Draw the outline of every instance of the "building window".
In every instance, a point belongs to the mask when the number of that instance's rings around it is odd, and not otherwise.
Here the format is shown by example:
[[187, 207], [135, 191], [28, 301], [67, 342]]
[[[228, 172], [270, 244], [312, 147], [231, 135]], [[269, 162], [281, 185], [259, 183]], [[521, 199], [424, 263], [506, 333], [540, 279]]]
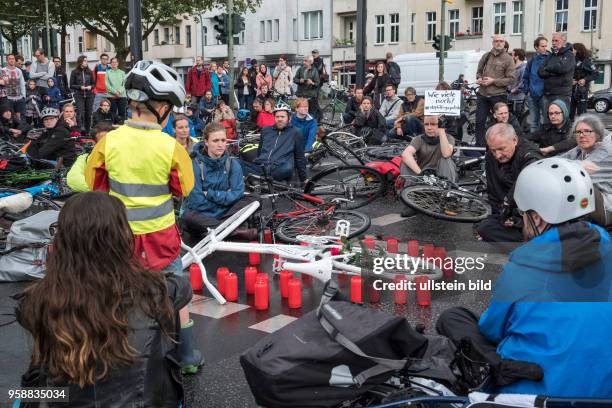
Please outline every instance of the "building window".
[[207, 46], [208, 44], [208, 29], [205, 25], [203, 28], [203, 35], [204, 39], [203, 40], [204, 46]]
[[384, 15], [376, 15], [375, 18], [375, 42], [376, 44], [380, 44], [384, 43], [384, 30], [385, 26], [384, 21]]
[[170, 42], [170, 30], [167, 26], [165, 29], [164, 27], [164, 32], [163, 43], [165, 44], [169, 44]]
[[456, 33], [459, 32], [459, 25], [460, 21], [459, 14], [459, 9], [452, 9], [454, 10], [449, 10], [449, 35], [451, 38], [455, 38]]
[[159, 45], [159, 31], [160, 30], [156, 29], [154, 31], [154, 45]]
[[297, 41], [298, 39], [298, 30], [297, 19], [295, 18], [293, 18], [293, 41]]
[[472, 10], [472, 17], [471, 28], [472, 34], [482, 34], [483, 30], [483, 7], [473, 7]]
[[426, 41], [433, 41], [435, 36], [436, 36], [436, 12], [427, 12], [426, 15], [427, 34], [427, 38]]
[[513, 1], [513, 34], [521, 34], [523, 31], [523, 0], [519, 1]]
[[584, 0], [583, 25], [583, 31], [589, 31], [597, 29], [597, 16], [598, 0]]
[[555, 32], [567, 32], [568, 24], [568, 6], [569, 0], [555, 0]]
[[[72, 45], [71, 37], [69, 34], [66, 36], [67, 52], [69, 54], [71, 54], [73, 52], [71, 51]], [[19, 43], [18, 45], [20, 45]]]
[[175, 30], [174, 41], [175, 44], [181, 44], [180, 30], [180, 26], [175, 26]]
[[399, 15], [400, 14], [396, 13], [394, 14], [390, 14], [390, 42], [393, 43], [398, 43], [399, 41]]
[[260, 42], [265, 42], [265, 21], [260, 21]]
[[415, 42], [415, 38], [416, 20], [416, 13], [412, 13], [411, 15], [410, 32], [410, 40], [413, 44]]
[[506, 34], [506, 3], [494, 3], [494, 34]]
[[143, 48], [144, 52], [150, 51], [149, 50], [148, 37], [146, 37], [143, 41]]
[[354, 17], [344, 18], [344, 39], [353, 42], [355, 41], [355, 29], [356, 21]]
[[304, 34], [303, 40], [319, 39], [323, 38], [323, 11], [314, 11], [302, 13], [303, 18]]
[[275, 19], [273, 22], [273, 41], [277, 42], [279, 41], [280, 33], [279, 31], [280, 29], [279, 19]]
[[272, 41], [272, 20], [267, 20], [266, 23], [266, 42]]
[[192, 40], [191, 25], [187, 25], [186, 28], [186, 48], [191, 48], [192, 46]]

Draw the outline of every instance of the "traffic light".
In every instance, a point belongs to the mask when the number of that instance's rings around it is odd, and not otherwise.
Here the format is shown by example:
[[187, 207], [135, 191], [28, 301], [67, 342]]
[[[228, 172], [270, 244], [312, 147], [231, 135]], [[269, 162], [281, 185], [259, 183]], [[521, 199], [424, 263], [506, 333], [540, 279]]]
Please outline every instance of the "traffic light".
[[232, 15], [232, 27], [233, 35], [236, 35], [245, 30], [245, 18], [240, 15], [236, 14]]
[[214, 28], [217, 33], [216, 39], [223, 44], [227, 44], [227, 14], [224, 14], [213, 17], [213, 21], [215, 22]]
[[441, 39], [440, 35], [435, 35], [433, 45], [432, 43], [432, 47], [438, 51], [442, 50], [441, 49]]
[[452, 39], [450, 36], [446, 35], [444, 37], [443, 51], [447, 51], [451, 49], [452, 47]]

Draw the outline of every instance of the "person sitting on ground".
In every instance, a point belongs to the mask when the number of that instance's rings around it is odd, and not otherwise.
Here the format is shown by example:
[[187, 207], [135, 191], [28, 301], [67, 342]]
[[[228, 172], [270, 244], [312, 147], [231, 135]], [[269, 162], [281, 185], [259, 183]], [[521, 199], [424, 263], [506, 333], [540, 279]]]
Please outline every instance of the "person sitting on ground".
[[26, 136], [31, 127], [26, 122], [22, 122], [16, 119], [9, 105], [4, 105], [0, 106], [0, 138], [15, 143], [21, 143], [26, 140]]
[[299, 129], [302, 134], [305, 144], [305, 152], [310, 152], [316, 139], [317, 129], [318, 128], [317, 121], [308, 112], [309, 107], [307, 98], [298, 98], [294, 104], [295, 113], [292, 115], [291, 124], [295, 127]]
[[494, 105], [493, 110], [493, 117], [495, 121], [488, 123], [487, 129], [498, 123], [507, 123], [511, 125], [514, 129], [516, 134], [519, 138], [523, 138], [525, 136], [522, 128], [514, 114], [509, 111], [508, 105], [504, 102], [499, 102]]
[[275, 122], [275, 116], [273, 112], [274, 106], [274, 100], [269, 98], [264, 100], [263, 105], [263, 110], [258, 113], [256, 123], [258, 128], [262, 129], [268, 126], [274, 126]]
[[183, 229], [182, 239], [186, 242], [198, 242], [202, 236], [207, 233], [207, 229], [216, 227], [226, 219], [251, 202], [251, 199], [244, 197], [245, 189], [241, 165], [237, 159], [233, 159], [227, 149], [227, 138], [225, 128], [217, 123], [211, 123], [204, 129], [204, 142], [198, 142], [194, 147], [191, 155], [195, 180], [194, 188], [185, 201], [181, 218]]
[[69, 198], [60, 212], [53, 240], [53, 251], [48, 255], [44, 277], [28, 286], [17, 298], [16, 318], [20, 325], [32, 335], [32, 354], [28, 371], [23, 377], [31, 382], [31, 386], [67, 387], [71, 406], [124, 406], [179, 407], [184, 394], [179, 372], [172, 356], [182, 346], [174, 336], [178, 310], [190, 303], [192, 292], [189, 281], [183, 278], [152, 273], [139, 265], [133, 256], [134, 237], [129, 227], [125, 207], [118, 198], [97, 192], [86, 192]]
[[249, 118], [246, 123], [246, 127], [249, 129], [255, 129], [258, 127], [257, 124], [257, 120], [259, 116], [259, 115], [263, 110], [263, 105], [262, 101], [257, 98], [253, 100], [252, 107], [249, 117]]
[[356, 134], [364, 138], [366, 143], [369, 145], [380, 145], [386, 140], [386, 123], [384, 118], [377, 109], [374, 108], [372, 98], [366, 95], [361, 102], [360, 109], [353, 123]]
[[107, 122], [114, 126], [117, 122], [117, 119], [113, 112], [111, 112], [111, 104], [109, 100], [105, 98], [100, 101], [100, 107], [93, 113], [92, 120], [92, 125], [94, 126], [101, 122]]
[[176, 141], [187, 150], [189, 154], [194, 146], [194, 142], [190, 135], [190, 121], [188, 117], [182, 114], [177, 114], [173, 119], [172, 124]]
[[516, 211], [516, 204], [513, 199], [515, 184], [519, 174], [527, 165], [542, 158], [537, 147], [531, 142], [523, 138], [518, 138], [512, 126], [507, 123], [498, 123], [489, 128], [486, 134], [486, 138], [488, 149], [485, 155], [485, 168], [488, 200], [492, 208], [492, 214], [474, 226], [477, 233], [477, 239], [492, 242], [520, 242], [522, 238], [522, 222]]
[[490, 362], [496, 387], [492, 392], [563, 397], [612, 398], [612, 353], [602, 352], [602, 343], [612, 336], [612, 326], [609, 322], [612, 314], [612, 243], [609, 235], [604, 229], [583, 220], [595, 207], [594, 188], [589, 176], [574, 162], [556, 157], [538, 161], [526, 167], [518, 177], [513, 197], [522, 216], [522, 236], [527, 242], [512, 252], [502, 273], [497, 277], [488, 308], [480, 317], [463, 307], [453, 308], [442, 313], [436, 325], [438, 332], [458, 344], [467, 338], [479, 356], [472, 356], [475, 360]]
[[199, 109], [200, 115], [203, 121], [207, 123], [212, 116], [217, 106], [217, 99], [213, 98], [213, 93], [209, 89], [205, 93], [204, 98], [201, 99], [199, 103]]
[[[439, 177], [443, 177], [453, 182], [457, 179], [456, 165], [452, 159], [453, 147], [455, 142], [454, 138], [446, 133], [445, 129], [439, 128], [439, 116], [435, 115], [430, 115], [424, 117], [424, 134], [414, 137], [409, 145], [402, 154], [402, 162], [400, 168], [400, 173], [405, 179], [405, 185], [414, 184], [410, 176], [416, 176], [421, 175], [424, 171], [429, 169], [435, 172]], [[409, 217], [417, 214], [412, 208], [406, 207], [401, 214], [404, 217]]]
[[234, 120], [235, 118], [234, 114], [231, 108], [227, 105], [223, 99], [219, 99], [215, 110], [213, 114], [213, 122], [220, 122], [226, 120]]
[[417, 96], [415, 88], [411, 87], [407, 87], [404, 93], [406, 100], [401, 105], [399, 115], [390, 134], [393, 138], [404, 139], [423, 133], [424, 129], [423, 125], [424, 111], [424, 98]]
[[70, 103], [66, 103], [63, 107], [60, 119], [61, 124], [66, 127], [69, 131], [71, 137], [76, 137], [81, 136], [81, 128], [77, 122], [77, 118], [74, 105]]
[[342, 119], [344, 124], [351, 124], [354, 120], [359, 110], [361, 102], [364, 96], [363, 92], [363, 88], [357, 87], [354, 91], [354, 96], [350, 97], [347, 103], [344, 114], [342, 112]]
[[[439, 127], [444, 128], [447, 134], [454, 137], [456, 141], [461, 141], [463, 136], [463, 125], [466, 121], [467, 117], [464, 113], [459, 116], [441, 115], [440, 114]], [[435, 88], [437, 90], [442, 90], [446, 91], [451, 90], [451, 86], [445, 81], [441, 81]]]
[[591, 216], [594, 222], [605, 227], [612, 225], [612, 145], [611, 135], [606, 135], [605, 127], [599, 116], [592, 114], [585, 114], [577, 117], [570, 132], [570, 136], [574, 135], [577, 146], [559, 156], [560, 157], [578, 161], [585, 170], [589, 173], [594, 185], [595, 195], [595, 213]]
[[[90, 152], [79, 155], [67, 174], [66, 182], [72, 191], [77, 192], [82, 192], [91, 191], [85, 179], [85, 170], [88, 156]], [[92, 128], [91, 133], [94, 137], [96, 143], [104, 137], [109, 132], [113, 129], [112, 125], [108, 122], [101, 122]]]
[[304, 153], [304, 143], [301, 131], [290, 124], [291, 108], [285, 103], [281, 101], [274, 109], [275, 125], [262, 128], [256, 159], [252, 162], [240, 160], [244, 174], [264, 175], [264, 171], [269, 176], [278, 181], [292, 181], [295, 170], [302, 184], [307, 179], [306, 160]]
[[575, 138], [569, 134], [571, 125], [569, 118], [569, 112], [568, 108], [562, 100], [557, 99], [550, 104], [548, 110], [549, 123], [542, 124], [536, 132], [526, 135], [525, 137], [535, 143], [540, 147], [541, 154], [545, 156], [553, 156], [568, 151], [576, 146]]
[[198, 137], [202, 134], [204, 127], [204, 122], [195, 114], [194, 109], [191, 105], [187, 106], [185, 110], [185, 114], [191, 123], [194, 130], [196, 134], [196, 137]]
[[257, 95], [256, 99], [258, 99], [265, 102], [265, 100], [269, 99], [273, 99], [274, 101], [274, 96], [272, 90], [268, 87], [267, 83], [263, 83], [265, 84], [262, 84], [260, 90], [260, 94]]
[[389, 129], [393, 129], [396, 121], [399, 116], [401, 107], [402, 101], [396, 94], [396, 90], [393, 84], [387, 84], [385, 87], [385, 96], [379, 110], [386, 122], [386, 127]]
[[48, 87], [45, 92], [44, 99], [44, 105], [47, 107], [51, 107], [56, 109], [60, 109], [60, 102], [62, 98], [61, 90], [56, 86], [54, 77], [47, 80]]
[[52, 108], [45, 108], [41, 113], [41, 117], [45, 129], [41, 135], [31, 141], [26, 150], [27, 155], [35, 159], [41, 159], [55, 161], [62, 159], [62, 166], [71, 167], [76, 159], [76, 152], [75, 141], [70, 137], [70, 133], [66, 127], [59, 123], [59, 118], [60, 114], [59, 110]]

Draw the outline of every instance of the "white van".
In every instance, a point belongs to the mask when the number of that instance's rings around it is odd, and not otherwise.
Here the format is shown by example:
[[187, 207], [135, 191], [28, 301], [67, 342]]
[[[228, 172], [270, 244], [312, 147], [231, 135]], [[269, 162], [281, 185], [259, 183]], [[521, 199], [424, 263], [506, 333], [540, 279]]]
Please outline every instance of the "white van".
[[[410, 86], [414, 87], [419, 95], [424, 95], [425, 90], [434, 90], [438, 83], [439, 65], [438, 58], [435, 57], [435, 52], [429, 52], [427, 53], [415, 53], [398, 55], [393, 59], [399, 66], [401, 70], [401, 82], [398, 88], [398, 95], [403, 95], [404, 89]], [[459, 74], [464, 74], [464, 79], [471, 83], [475, 82], [478, 64], [482, 56], [487, 51], [448, 51], [445, 60], [445, 69], [444, 80], [450, 84], [458, 78]]]

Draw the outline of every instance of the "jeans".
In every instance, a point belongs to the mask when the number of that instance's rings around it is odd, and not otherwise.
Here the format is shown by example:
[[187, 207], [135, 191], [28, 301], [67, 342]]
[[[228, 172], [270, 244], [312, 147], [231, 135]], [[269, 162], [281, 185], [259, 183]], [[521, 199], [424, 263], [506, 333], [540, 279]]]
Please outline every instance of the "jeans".
[[115, 98], [110, 99], [111, 103], [111, 112], [114, 113], [119, 123], [123, 123], [126, 118], [127, 98], [121, 97]]
[[534, 133], [539, 128], [541, 123], [542, 103], [542, 96], [536, 96], [530, 95], [527, 99], [528, 107], [529, 111], [530, 133]]
[[[290, 162], [280, 164], [272, 167], [266, 166], [268, 170], [268, 176], [271, 176], [274, 180], [281, 181], [288, 181], [292, 179], [294, 173], [293, 164], [290, 160]], [[239, 160], [244, 176], [251, 174], [260, 176], [264, 176], [263, 175], [262, 165], [258, 163], [250, 162], [243, 160]]]
[[245, 95], [243, 94], [239, 94], [238, 96], [238, 100], [240, 109], [250, 109], [253, 100], [253, 96], [249, 94]]
[[488, 96], [478, 95], [477, 99], [476, 118], [476, 147], [486, 147], [486, 142], [485, 138], [486, 130], [486, 122], [488, 117], [492, 111], [495, 104], [499, 102], [507, 102], [507, 95], [502, 95]]
[[348, 124], [352, 123], [355, 118], [355, 114], [352, 112], [344, 112], [346, 113], [342, 113], [342, 119], [344, 124]]
[[387, 129], [394, 129], [395, 119], [385, 119]]
[[319, 105], [318, 101], [318, 97], [310, 97], [312, 98], [308, 98], [309, 104], [309, 114], [312, 116], [319, 122], [321, 121], [322, 116]]
[[180, 255], [176, 258], [169, 264], [160, 271], [163, 273], [172, 273], [176, 275], [182, 275], [183, 273], [183, 268], [181, 256]]
[[92, 106], [94, 98], [93, 94], [89, 92], [77, 91], [75, 95], [77, 114], [77, 122], [81, 129], [86, 133], [83, 134], [88, 135], [91, 127], [92, 111]]

